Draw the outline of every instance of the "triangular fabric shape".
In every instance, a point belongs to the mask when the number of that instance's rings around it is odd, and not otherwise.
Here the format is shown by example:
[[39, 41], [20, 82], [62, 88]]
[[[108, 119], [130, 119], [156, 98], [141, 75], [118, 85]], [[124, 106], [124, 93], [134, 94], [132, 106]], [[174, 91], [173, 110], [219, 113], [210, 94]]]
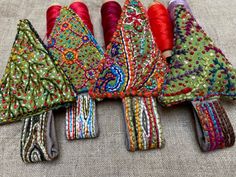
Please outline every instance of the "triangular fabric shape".
[[63, 7], [60, 12], [60, 16], [56, 20], [53, 30], [48, 39], [48, 46], [49, 50], [52, 54], [55, 61], [63, 70], [74, 87], [75, 91], [79, 93], [87, 92], [93, 83], [94, 78], [96, 73], [98, 69], [97, 67], [100, 61], [100, 60], [104, 58], [104, 53], [102, 49], [97, 42], [92, 34], [87, 28], [83, 22], [80, 18], [74, 11], [67, 7]]
[[73, 90], [62, 71], [56, 67], [50, 57], [49, 53], [46, 49], [43, 43], [29, 21], [27, 20], [21, 20], [18, 25], [18, 31], [12, 48], [10, 57], [3, 77], [0, 84], [0, 124], [12, 122], [27, 117], [39, 114], [45, 112], [50, 109], [61, 107], [65, 103], [71, 102], [75, 100], [75, 96]]
[[226, 58], [220, 49], [216, 47], [212, 41], [207, 35], [190, 12], [182, 5], [178, 5], [175, 7], [174, 20], [175, 46], [173, 54], [172, 62], [170, 66], [170, 70], [165, 79], [163, 90], [160, 100], [164, 105], [171, 105], [180, 102], [196, 100], [203, 100], [214, 97], [216, 98], [222, 96], [230, 98], [236, 98], [236, 71]]
[[110, 44], [107, 46], [106, 57], [99, 66], [99, 72], [97, 75], [94, 88], [90, 90], [90, 96], [98, 98], [112, 97], [139, 96], [157, 96], [164, 80], [163, 78], [166, 71], [166, 62], [161, 56], [161, 54], [154, 41], [146, 12], [140, 1], [134, 0], [126, 0], [121, 17], [118, 23], [117, 29]]

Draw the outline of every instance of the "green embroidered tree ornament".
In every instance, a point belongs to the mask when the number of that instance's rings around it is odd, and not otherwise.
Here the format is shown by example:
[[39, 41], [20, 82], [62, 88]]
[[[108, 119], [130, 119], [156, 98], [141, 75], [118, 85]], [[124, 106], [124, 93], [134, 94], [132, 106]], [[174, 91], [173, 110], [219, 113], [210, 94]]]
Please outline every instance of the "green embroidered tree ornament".
[[55, 63], [62, 68], [65, 73], [72, 84], [74, 89], [77, 93], [82, 93], [87, 92], [91, 88], [93, 84], [93, 80], [95, 79], [95, 75], [98, 71], [98, 65], [100, 61], [104, 58], [104, 53], [102, 49], [97, 42], [92, 34], [77, 14], [73, 10], [68, 7], [63, 7], [60, 12], [60, 16], [56, 20], [55, 24], [51, 33], [48, 39], [48, 47], [53, 56]]
[[43, 113], [45, 111], [63, 106], [63, 104], [71, 102], [75, 100], [75, 96], [73, 91], [63, 72], [58, 68], [54, 64], [50, 57], [50, 56], [43, 43], [29, 21], [27, 20], [21, 20], [18, 25], [18, 31], [12, 48], [10, 57], [3, 77], [0, 84], [0, 124], [12, 122], [31, 116]]
[[174, 29], [175, 45], [173, 55], [170, 66], [170, 70], [166, 76], [162, 92], [159, 99], [162, 104], [168, 106], [187, 101], [191, 102], [193, 107], [198, 139], [200, 146], [203, 151], [211, 151], [222, 148], [232, 146], [235, 141], [234, 131], [229, 119], [223, 107], [218, 100], [221, 97], [236, 99], [236, 71], [226, 58], [220, 49], [216, 47], [212, 41], [203, 30], [189, 10], [184, 0], [176, 2], [175, 0], [170, 3], [169, 8], [175, 28]]
[[102, 49], [99, 45], [95, 39], [93, 35], [87, 28], [80, 17], [71, 9], [67, 7], [63, 7], [60, 12], [59, 17], [55, 20], [55, 25], [48, 39], [48, 45], [49, 51], [53, 54], [53, 58], [57, 64], [57, 65], [61, 67], [68, 78], [72, 84], [74, 89], [77, 93], [77, 102], [67, 109], [66, 118], [66, 136], [69, 140], [90, 138], [94, 138], [98, 136], [98, 129], [96, 113], [96, 105], [95, 100], [91, 98], [88, 94], [88, 90], [93, 86], [95, 75], [98, 71], [98, 65], [100, 61], [104, 58], [104, 54]]
[[162, 103], [166, 105], [172, 105], [180, 102], [213, 98], [218, 98], [221, 96], [229, 98], [236, 98], [236, 71], [226, 58], [220, 49], [218, 49], [200, 26], [192, 15], [182, 5], [178, 5], [175, 9], [175, 17], [174, 21], [175, 25], [174, 36], [175, 34], [175, 44], [174, 53], [170, 67], [170, 71], [167, 76], [166, 76], [162, 94], [160, 98]]

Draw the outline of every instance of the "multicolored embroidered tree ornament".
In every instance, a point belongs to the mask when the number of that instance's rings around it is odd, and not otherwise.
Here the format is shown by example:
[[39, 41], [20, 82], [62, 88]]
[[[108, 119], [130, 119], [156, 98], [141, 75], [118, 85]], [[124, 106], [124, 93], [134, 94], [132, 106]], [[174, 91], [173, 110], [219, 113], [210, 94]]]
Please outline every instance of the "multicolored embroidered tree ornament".
[[90, 90], [90, 95], [95, 98], [114, 98], [121, 97], [123, 103], [127, 133], [127, 147], [129, 151], [144, 150], [163, 147], [164, 141], [160, 121], [156, 106], [156, 100], [151, 96], [157, 96], [161, 88], [166, 70], [166, 62], [161, 56], [160, 52], [155, 43], [151, 32], [150, 27], [144, 7], [139, 0], [126, 0], [121, 17], [118, 23], [117, 29], [113, 36], [111, 42], [108, 46], [106, 52], [106, 58], [101, 61], [94, 88]]
[[177, 3], [175, 7], [170, 9], [170, 13], [174, 13], [172, 21], [173, 20], [175, 27], [175, 44], [174, 53], [171, 64], [169, 73], [167, 74], [160, 99], [163, 104], [169, 106], [186, 101], [191, 101], [194, 108], [194, 112], [198, 136], [200, 145], [203, 151], [208, 151], [231, 146], [234, 144], [235, 136], [230, 122], [223, 108], [218, 101], [219, 97], [236, 98], [236, 71], [225, 57], [221, 50], [216, 47], [211, 40], [200, 26], [194, 17], [185, 7], [185, 5]]
[[101, 59], [105, 58], [104, 57], [103, 51], [96, 41], [94, 37], [84, 24], [78, 15], [69, 8], [64, 6], [61, 10], [60, 15], [57, 19], [54, 27], [51, 34], [48, 39], [48, 43], [49, 51], [53, 54], [55, 62], [62, 68], [73, 86], [78, 95], [77, 101], [78, 102], [71, 107], [67, 109], [66, 124], [66, 134], [67, 138], [71, 140], [76, 139], [89, 138], [93, 138], [98, 135], [98, 131], [95, 110], [95, 100], [91, 99], [87, 92], [90, 87], [92, 86], [95, 75], [98, 69], [97, 67]]
[[60, 107], [64, 104], [74, 101], [75, 97], [72, 89], [63, 72], [55, 66], [48, 53], [43, 43], [29, 21], [27, 20], [21, 20], [18, 25], [18, 31], [5, 72], [0, 84], [0, 124], [12, 122], [19, 120], [28, 116], [36, 115], [44, 112], [50, 109]]

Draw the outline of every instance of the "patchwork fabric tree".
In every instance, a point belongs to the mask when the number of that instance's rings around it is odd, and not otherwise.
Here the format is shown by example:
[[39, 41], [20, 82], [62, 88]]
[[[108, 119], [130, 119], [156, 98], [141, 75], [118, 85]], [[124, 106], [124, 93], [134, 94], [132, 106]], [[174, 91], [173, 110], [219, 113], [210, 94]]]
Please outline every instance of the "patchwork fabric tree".
[[60, 12], [60, 16], [56, 20], [55, 25], [48, 39], [48, 46], [49, 50], [54, 57], [53, 58], [57, 64], [59, 66], [63, 69], [69, 80], [73, 84], [74, 89], [77, 93], [77, 101], [74, 105], [67, 109], [66, 118], [66, 135], [69, 140], [78, 139], [89, 138], [93, 138], [97, 136], [98, 132], [97, 122], [95, 112], [96, 112], [95, 105], [95, 100], [91, 99], [87, 92], [90, 87], [92, 86], [95, 75], [98, 69], [97, 67], [101, 59], [105, 58], [104, 57], [103, 51], [96, 41], [94, 37], [77, 14], [68, 7], [63, 7]]
[[160, 118], [157, 111], [157, 104], [155, 98], [152, 96], [157, 96], [161, 88], [166, 70], [166, 62], [161, 56], [160, 52], [155, 43], [152, 35], [144, 6], [137, 0], [126, 0], [121, 17], [118, 23], [117, 29], [113, 36], [111, 42], [108, 46], [106, 52], [106, 58], [102, 60], [99, 66], [99, 72], [97, 75], [94, 88], [90, 90], [90, 95], [95, 98], [122, 98], [125, 120], [125, 124], [127, 132], [127, 147], [129, 151], [144, 150], [163, 147], [164, 143], [160, 121]]
[[0, 124], [12, 122], [31, 116], [37, 115], [52, 109], [60, 107], [64, 104], [74, 101], [74, 93], [70, 84], [67, 80], [62, 70], [56, 67], [51, 59], [49, 54], [40, 38], [28, 20], [21, 20], [18, 25], [18, 31], [12, 48], [10, 57], [3, 77], [0, 83]]
[[175, 26], [174, 32], [175, 38], [175, 44], [174, 53], [171, 64], [169, 73], [167, 74], [160, 99], [160, 100], [164, 105], [169, 106], [182, 102], [188, 101], [192, 103], [194, 110], [195, 119], [197, 128], [197, 133], [200, 145], [203, 151], [208, 151], [231, 146], [235, 143], [235, 137], [233, 129], [225, 111], [218, 100], [220, 97], [231, 98], [236, 98], [236, 71], [226, 58], [220, 49], [218, 49], [200, 26], [192, 14], [188, 11], [184, 5], [176, 3], [175, 7], [170, 9], [170, 13], [174, 14], [172, 19]]

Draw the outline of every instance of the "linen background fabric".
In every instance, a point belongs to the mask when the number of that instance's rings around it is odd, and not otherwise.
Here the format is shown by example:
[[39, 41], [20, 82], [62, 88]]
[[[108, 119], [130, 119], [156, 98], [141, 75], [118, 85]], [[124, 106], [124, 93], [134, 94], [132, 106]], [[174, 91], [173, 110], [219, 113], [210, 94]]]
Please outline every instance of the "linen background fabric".
[[[110, 100], [98, 103], [97, 107], [100, 130], [100, 134], [99, 138], [91, 140], [68, 142], [64, 135], [64, 123], [65, 111], [55, 111], [55, 121], [58, 141], [60, 148], [60, 155], [55, 161], [47, 163], [33, 164], [24, 164], [21, 159], [19, 154], [20, 150], [20, 141], [22, 122], [0, 126], [0, 177], [32, 177], [30, 176], [41, 177], [90, 176], [100, 176], [104, 177], [127, 176], [131, 177], [138, 176], [165, 176], [169, 177], [174, 176], [202, 177], [206, 176], [223, 177], [232, 177], [236, 176], [236, 146], [211, 153], [202, 153], [197, 143], [193, 123], [191, 106], [186, 105], [182, 105], [167, 109], [159, 108], [160, 117], [162, 118], [162, 123], [166, 141], [166, 145], [163, 149], [144, 152], [139, 152], [131, 153], [126, 150], [124, 142], [125, 140], [125, 133], [122, 116], [122, 107], [121, 100]], [[236, 35], [234, 35], [236, 27], [236, 0], [217, 1], [209, 0], [188, 0], [194, 15], [207, 33], [214, 41], [217, 46], [222, 49], [229, 61], [236, 67]], [[63, 5], [69, 5], [72, 1], [57, 0], [53, 1], [43, 0], [0, 0], [0, 76], [2, 77], [16, 33], [16, 25], [19, 19], [28, 18], [32, 23], [39, 34], [43, 38], [46, 32], [46, 24], [45, 15], [47, 7], [53, 2], [57, 2]], [[100, 9], [102, 4], [102, 0], [86, 0], [94, 26], [95, 36], [99, 43], [103, 45], [103, 34], [100, 19]], [[225, 108], [234, 128], [236, 128], [236, 102], [221, 102]], [[141, 0], [147, 7], [151, 0]], [[162, 0], [166, 5], [169, 0]], [[121, 0], [121, 5], [125, 1]]]

